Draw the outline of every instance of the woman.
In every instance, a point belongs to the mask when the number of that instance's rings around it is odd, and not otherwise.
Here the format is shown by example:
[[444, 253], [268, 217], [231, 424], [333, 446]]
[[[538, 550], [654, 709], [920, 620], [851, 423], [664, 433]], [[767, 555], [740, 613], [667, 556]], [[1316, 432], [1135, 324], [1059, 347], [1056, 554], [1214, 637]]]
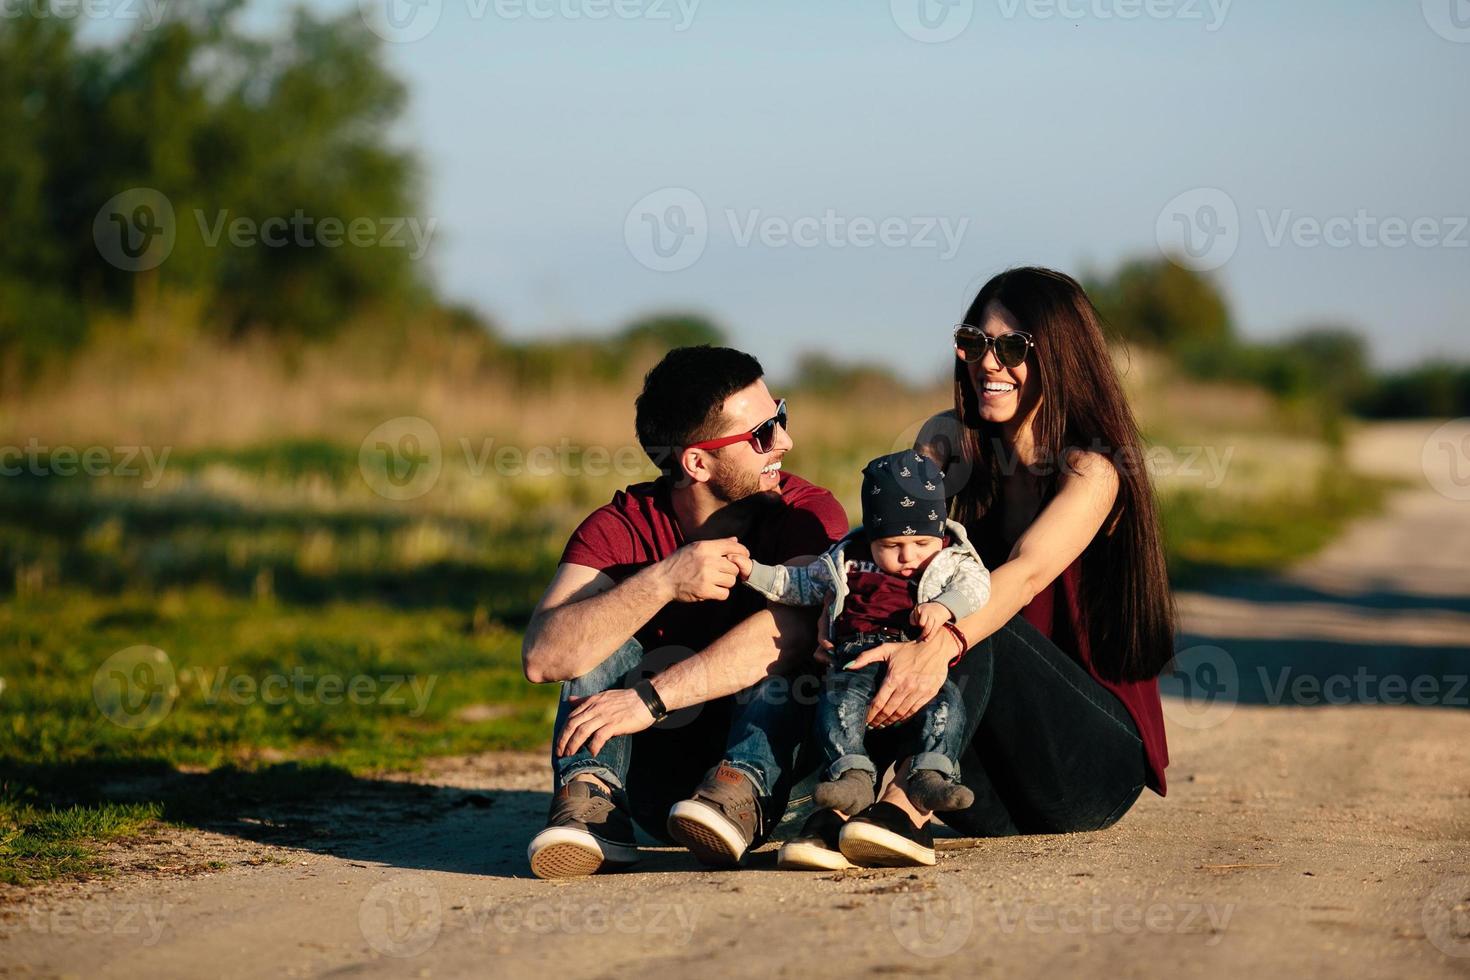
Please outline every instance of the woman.
[[[870, 726], [885, 730], [909, 718], [952, 676], [965, 698], [968, 746], [961, 760], [963, 781], [977, 796], [971, 808], [943, 814], [945, 823], [966, 837], [1083, 831], [1108, 827], [1129, 809], [1146, 785], [1163, 796], [1167, 753], [1156, 677], [1174, 653], [1174, 615], [1154, 496], [1145, 473], [1138, 430], [1114, 369], [1095, 309], [1078, 282], [1051, 269], [1021, 268], [1001, 273], [982, 288], [955, 334], [955, 409], [930, 420], [917, 447], [935, 457], [948, 471], [952, 516], [964, 524], [993, 575], [990, 603], [956, 624], [971, 648], [950, 668], [962, 642], [946, 631], [925, 642], [887, 644], [864, 655], [856, 664], [887, 661], [886, 679], [870, 708]], [[865, 864], [934, 864], [927, 814], [909, 800], [901, 771], [877, 803], [836, 831], [829, 821], [825, 842]], [[905, 733], [901, 730], [872, 737], [875, 758]], [[811, 853], [811, 833], [787, 854]]]

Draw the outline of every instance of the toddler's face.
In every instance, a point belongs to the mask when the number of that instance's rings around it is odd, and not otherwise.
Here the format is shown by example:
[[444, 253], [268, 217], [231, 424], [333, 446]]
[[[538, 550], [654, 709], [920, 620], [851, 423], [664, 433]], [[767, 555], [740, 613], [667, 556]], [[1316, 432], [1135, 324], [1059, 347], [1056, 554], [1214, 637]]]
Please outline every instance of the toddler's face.
[[940, 537], [927, 535], [899, 535], [874, 539], [870, 546], [874, 562], [883, 572], [907, 578], [921, 573], [931, 559], [942, 550], [943, 542]]

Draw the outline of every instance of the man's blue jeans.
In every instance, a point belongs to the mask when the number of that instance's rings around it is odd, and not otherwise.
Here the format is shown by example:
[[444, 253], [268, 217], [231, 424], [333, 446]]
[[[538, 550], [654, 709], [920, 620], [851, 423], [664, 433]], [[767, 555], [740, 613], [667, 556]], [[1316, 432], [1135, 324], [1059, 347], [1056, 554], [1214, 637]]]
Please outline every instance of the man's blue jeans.
[[[558, 788], [578, 773], [591, 773], [604, 781], [646, 831], [667, 840], [664, 822], [669, 806], [691, 794], [705, 771], [723, 761], [747, 774], [758, 789], [765, 814], [780, 815], [780, 833], [799, 824], [812, 809], [811, 796], [820, 772], [809, 735], [820, 682], [806, 674], [793, 679], [773, 675], [736, 695], [673, 712], [667, 720], [636, 736], [614, 736], [594, 755], [585, 744], [573, 755], [552, 758]], [[645, 652], [636, 639], [630, 639], [589, 673], [563, 684], [553, 737], [554, 745], [575, 705], [569, 699], [629, 687], [646, 676], [641, 668]]]

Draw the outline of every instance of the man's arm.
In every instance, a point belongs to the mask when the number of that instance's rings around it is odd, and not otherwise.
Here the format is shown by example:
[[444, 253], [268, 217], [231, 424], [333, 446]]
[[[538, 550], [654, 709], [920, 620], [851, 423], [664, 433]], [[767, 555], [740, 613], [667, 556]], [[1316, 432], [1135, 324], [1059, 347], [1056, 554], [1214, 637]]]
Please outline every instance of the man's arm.
[[528, 623], [523, 643], [523, 667], [526, 678], [533, 683], [569, 680], [589, 672], [609, 656], [673, 598], [654, 563], [618, 584], [603, 572], [583, 565], [561, 564]]
[[528, 623], [523, 645], [523, 667], [526, 678], [534, 683], [568, 680], [584, 675], [606, 659], [670, 601], [724, 600], [736, 583], [736, 566], [729, 555], [748, 556], [747, 551], [734, 537], [693, 542], [616, 584], [604, 573], [584, 565], [561, 564]]
[[[669, 712], [741, 691], [772, 673], [789, 673], [799, 668], [811, 654], [816, 634], [816, 616], [813, 610], [773, 605], [749, 617], [699, 653], [673, 665], [652, 679], [653, 687]], [[583, 698], [569, 716], [555, 750], [559, 756], [571, 755], [585, 744], [596, 754], [611, 737], [644, 731], [654, 720], [636, 691], [616, 688]]]

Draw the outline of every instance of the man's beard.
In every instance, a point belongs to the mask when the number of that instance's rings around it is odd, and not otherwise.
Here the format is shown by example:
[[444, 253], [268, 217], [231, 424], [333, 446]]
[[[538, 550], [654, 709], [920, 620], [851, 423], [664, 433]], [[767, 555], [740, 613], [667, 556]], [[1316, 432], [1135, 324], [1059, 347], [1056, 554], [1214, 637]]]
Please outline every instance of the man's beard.
[[761, 478], [760, 471], [750, 474], [742, 472], [729, 474], [721, 473], [709, 481], [710, 492], [718, 500], [727, 504], [743, 501], [762, 493], [760, 485]]

